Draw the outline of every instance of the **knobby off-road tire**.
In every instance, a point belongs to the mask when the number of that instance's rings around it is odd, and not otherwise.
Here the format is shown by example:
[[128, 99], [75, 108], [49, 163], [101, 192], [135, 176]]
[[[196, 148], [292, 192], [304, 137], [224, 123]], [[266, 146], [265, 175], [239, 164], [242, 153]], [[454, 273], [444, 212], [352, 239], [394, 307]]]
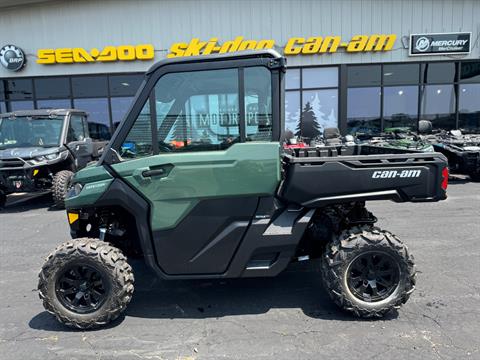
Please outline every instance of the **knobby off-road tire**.
[[74, 174], [72, 171], [66, 170], [62, 170], [55, 174], [53, 178], [52, 185], [52, 195], [55, 207], [61, 209], [65, 208], [65, 200], [70, 182]]
[[[383, 316], [391, 310], [396, 309], [406, 302], [415, 288], [415, 279], [416, 273], [413, 258], [409, 253], [407, 248], [396, 236], [389, 232], [373, 226], [358, 226], [345, 231], [332, 243], [328, 245], [322, 261], [322, 276], [324, 284], [332, 300], [341, 308], [358, 316], [367, 318]], [[397, 267], [398, 275], [389, 275], [392, 285], [387, 292], [387, 287], [380, 287], [380, 283], [389, 282], [384, 278], [380, 277], [378, 283], [374, 280], [376, 276], [384, 276], [379, 274], [388, 273], [387, 268], [388, 263], [392, 264], [389, 268], [395, 273], [395, 267]], [[362, 281], [362, 276], [357, 268], [361, 268], [363, 263], [367, 267], [373, 267], [374, 271], [366, 272], [367, 280]], [[373, 286], [376, 292], [384, 290], [383, 297], [371, 295]], [[355, 285], [359, 287], [361, 291], [356, 291]]]
[[[125, 310], [131, 299], [134, 289], [134, 278], [131, 266], [127, 262], [126, 258], [120, 250], [100, 240], [87, 238], [80, 238], [65, 243], [57, 247], [47, 258], [39, 274], [39, 281], [38, 285], [39, 295], [45, 309], [52, 314], [62, 323], [70, 327], [85, 329], [98, 327], [106, 324], [114, 320]], [[75, 281], [74, 270], [79, 268], [76, 274], [90, 274], [86, 271], [97, 272], [92, 279], [92, 284], [98, 283], [98, 273], [102, 277], [102, 287], [105, 291], [103, 301], [89, 311], [85, 311], [80, 305], [86, 301], [83, 297], [77, 307], [72, 309], [71, 304], [65, 300], [63, 289], [65, 277], [67, 277], [67, 286]], [[79, 290], [84, 285], [77, 282], [74, 286]], [[68, 296], [77, 297], [78, 293]]]

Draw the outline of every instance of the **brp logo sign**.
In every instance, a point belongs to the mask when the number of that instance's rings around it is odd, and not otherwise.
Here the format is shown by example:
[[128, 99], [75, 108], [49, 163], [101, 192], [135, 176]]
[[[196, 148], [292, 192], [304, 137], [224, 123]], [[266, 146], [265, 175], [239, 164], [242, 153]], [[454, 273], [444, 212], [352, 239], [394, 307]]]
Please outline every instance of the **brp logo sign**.
[[424, 52], [428, 50], [430, 46], [430, 40], [426, 37], [422, 37], [418, 38], [415, 44], [416, 51], [417, 50], [421, 52]]
[[2, 66], [11, 71], [18, 71], [24, 67], [26, 60], [25, 54], [24, 54], [23, 50], [13, 45], [4, 45], [0, 50], [0, 62]]

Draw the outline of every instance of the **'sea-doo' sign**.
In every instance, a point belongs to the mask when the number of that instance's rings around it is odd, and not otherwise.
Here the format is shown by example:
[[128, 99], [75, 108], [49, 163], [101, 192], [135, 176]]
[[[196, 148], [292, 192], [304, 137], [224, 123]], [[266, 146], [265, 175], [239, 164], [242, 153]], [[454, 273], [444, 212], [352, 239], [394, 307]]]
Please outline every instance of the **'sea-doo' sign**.
[[154, 47], [150, 44], [141, 44], [135, 46], [131, 45], [111, 46], [107, 46], [100, 50], [96, 48], [94, 48], [89, 51], [83, 48], [69, 48], [47, 49], [39, 49], [37, 53], [37, 58], [36, 62], [40, 64], [52, 64], [61, 63], [65, 64], [72, 63], [82, 63], [105, 62], [123, 61], [144, 60], [150, 60], [154, 58]]
[[[313, 54], [334, 53], [341, 49], [345, 49], [346, 52], [372, 52], [388, 51], [392, 49], [396, 39], [396, 34], [375, 34], [371, 35], [355, 35], [348, 41], [342, 41], [341, 36], [317, 36], [305, 38], [301, 37], [295, 37], [289, 38], [283, 49], [285, 55]], [[188, 43], [175, 43], [170, 47], [170, 51], [167, 57], [169, 58], [201, 55], [230, 53], [245, 50], [252, 50], [271, 49], [275, 47], [275, 41], [271, 39], [253, 40], [245, 40], [243, 36], [238, 36], [233, 40], [227, 41], [222, 44], [218, 42], [218, 38], [212, 38], [207, 41], [202, 41], [198, 38], [194, 38]]]

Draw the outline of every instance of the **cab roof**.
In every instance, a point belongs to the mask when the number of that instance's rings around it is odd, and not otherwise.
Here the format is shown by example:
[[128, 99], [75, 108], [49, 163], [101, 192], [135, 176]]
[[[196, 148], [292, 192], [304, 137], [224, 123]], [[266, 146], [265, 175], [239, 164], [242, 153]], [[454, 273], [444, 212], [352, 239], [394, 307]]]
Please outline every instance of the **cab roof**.
[[285, 59], [282, 55], [275, 50], [271, 49], [266, 49], [264, 50], [248, 50], [232, 53], [218, 54], [214, 54], [194, 56], [177, 57], [164, 59], [152, 65], [146, 72], [147, 76], [152, 73], [159, 68], [171, 64], [193, 63], [197, 62], [226, 61], [242, 59], [257, 58]]
[[51, 116], [49, 115], [63, 116], [72, 113], [83, 114], [87, 115], [88, 114], [84, 111], [76, 109], [41, 109], [37, 110], [22, 110], [16, 111], [0, 114], [0, 117], [11, 117], [34, 116]]

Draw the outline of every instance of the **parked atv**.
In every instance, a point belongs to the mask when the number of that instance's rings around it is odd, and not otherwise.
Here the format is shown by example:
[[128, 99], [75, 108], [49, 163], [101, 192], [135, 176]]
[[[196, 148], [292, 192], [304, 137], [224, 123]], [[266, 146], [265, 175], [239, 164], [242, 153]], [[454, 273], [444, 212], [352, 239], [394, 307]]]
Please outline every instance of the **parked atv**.
[[[424, 139], [432, 145], [435, 151], [442, 153], [447, 157], [449, 165], [450, 172], [454, 174], [459, 174], [468, 175], [472, 181], [480, 181], [480, 135], [476, 134], [463, 134], [461, 130], [441, 131], [435, 133], [431, 131], [431, 127], [426, 124], [423, 133], [425, 134]], [[427, 123], [428, 121], [423, 121]]]
[[86, 112], [76, 110], [70, 110], [34, 110], [22, 111], [0, 114], [0, 207], [4, 206], [8, 194], [19, 192], [36, 192], [51, 189], [55, 206], [62, 208], [70, 180], [75, 172], [83, 168], [91, 161], [99, 158], [99, 149], [107, 143], [94, 143], [89, 137]]
[[391, 149], [397, 149], [416, 152], [433, 152], [434, 150], [433, 146], [421, 136], [411, 131], [411, 128], [396, 127], [398, 128], [386, 128], [383, 133], [375, 135], [370, 135], [366, 137], [360, 137], [365, 142], [371, 145], [384, 147]]
[[[38, 290], [45, 309], [66, 325], [79, 328], [90, 328], [107, 324], [116, 318], [126, 309], [134, 290], [134, 275], [125, 255], [138, 256], [162, 279], [228, 278], [276, 276], [293, 261], [321, 257], [321, 272], [326, 290], [340, 308], [362, 317], [380, 317], [406, 302], [415, 288], [415, 270], [413, 259], [406, 246], [392, 233], [375, 226], [376, 217], [365, 208], [366, 200], [421, 201], [439, 201], [446, 198], [448, 176], [446, 158], [439, 153], [413, 153], [383, 154], [382, 148], [365, 145], [296, 148], [282, 154], [281, 140], [284, 127], [284, 88], [285, 59], [273, 50], [162, 60], [149, 70], [130, 110], [119, 126], [98, 163], [75, 174], [66, 202], [68, 219], [73, 239], [57, 247], [47, 258], [39, 274]], [[173, 140], [184, 143], [181, 147], [170, 145]]]

